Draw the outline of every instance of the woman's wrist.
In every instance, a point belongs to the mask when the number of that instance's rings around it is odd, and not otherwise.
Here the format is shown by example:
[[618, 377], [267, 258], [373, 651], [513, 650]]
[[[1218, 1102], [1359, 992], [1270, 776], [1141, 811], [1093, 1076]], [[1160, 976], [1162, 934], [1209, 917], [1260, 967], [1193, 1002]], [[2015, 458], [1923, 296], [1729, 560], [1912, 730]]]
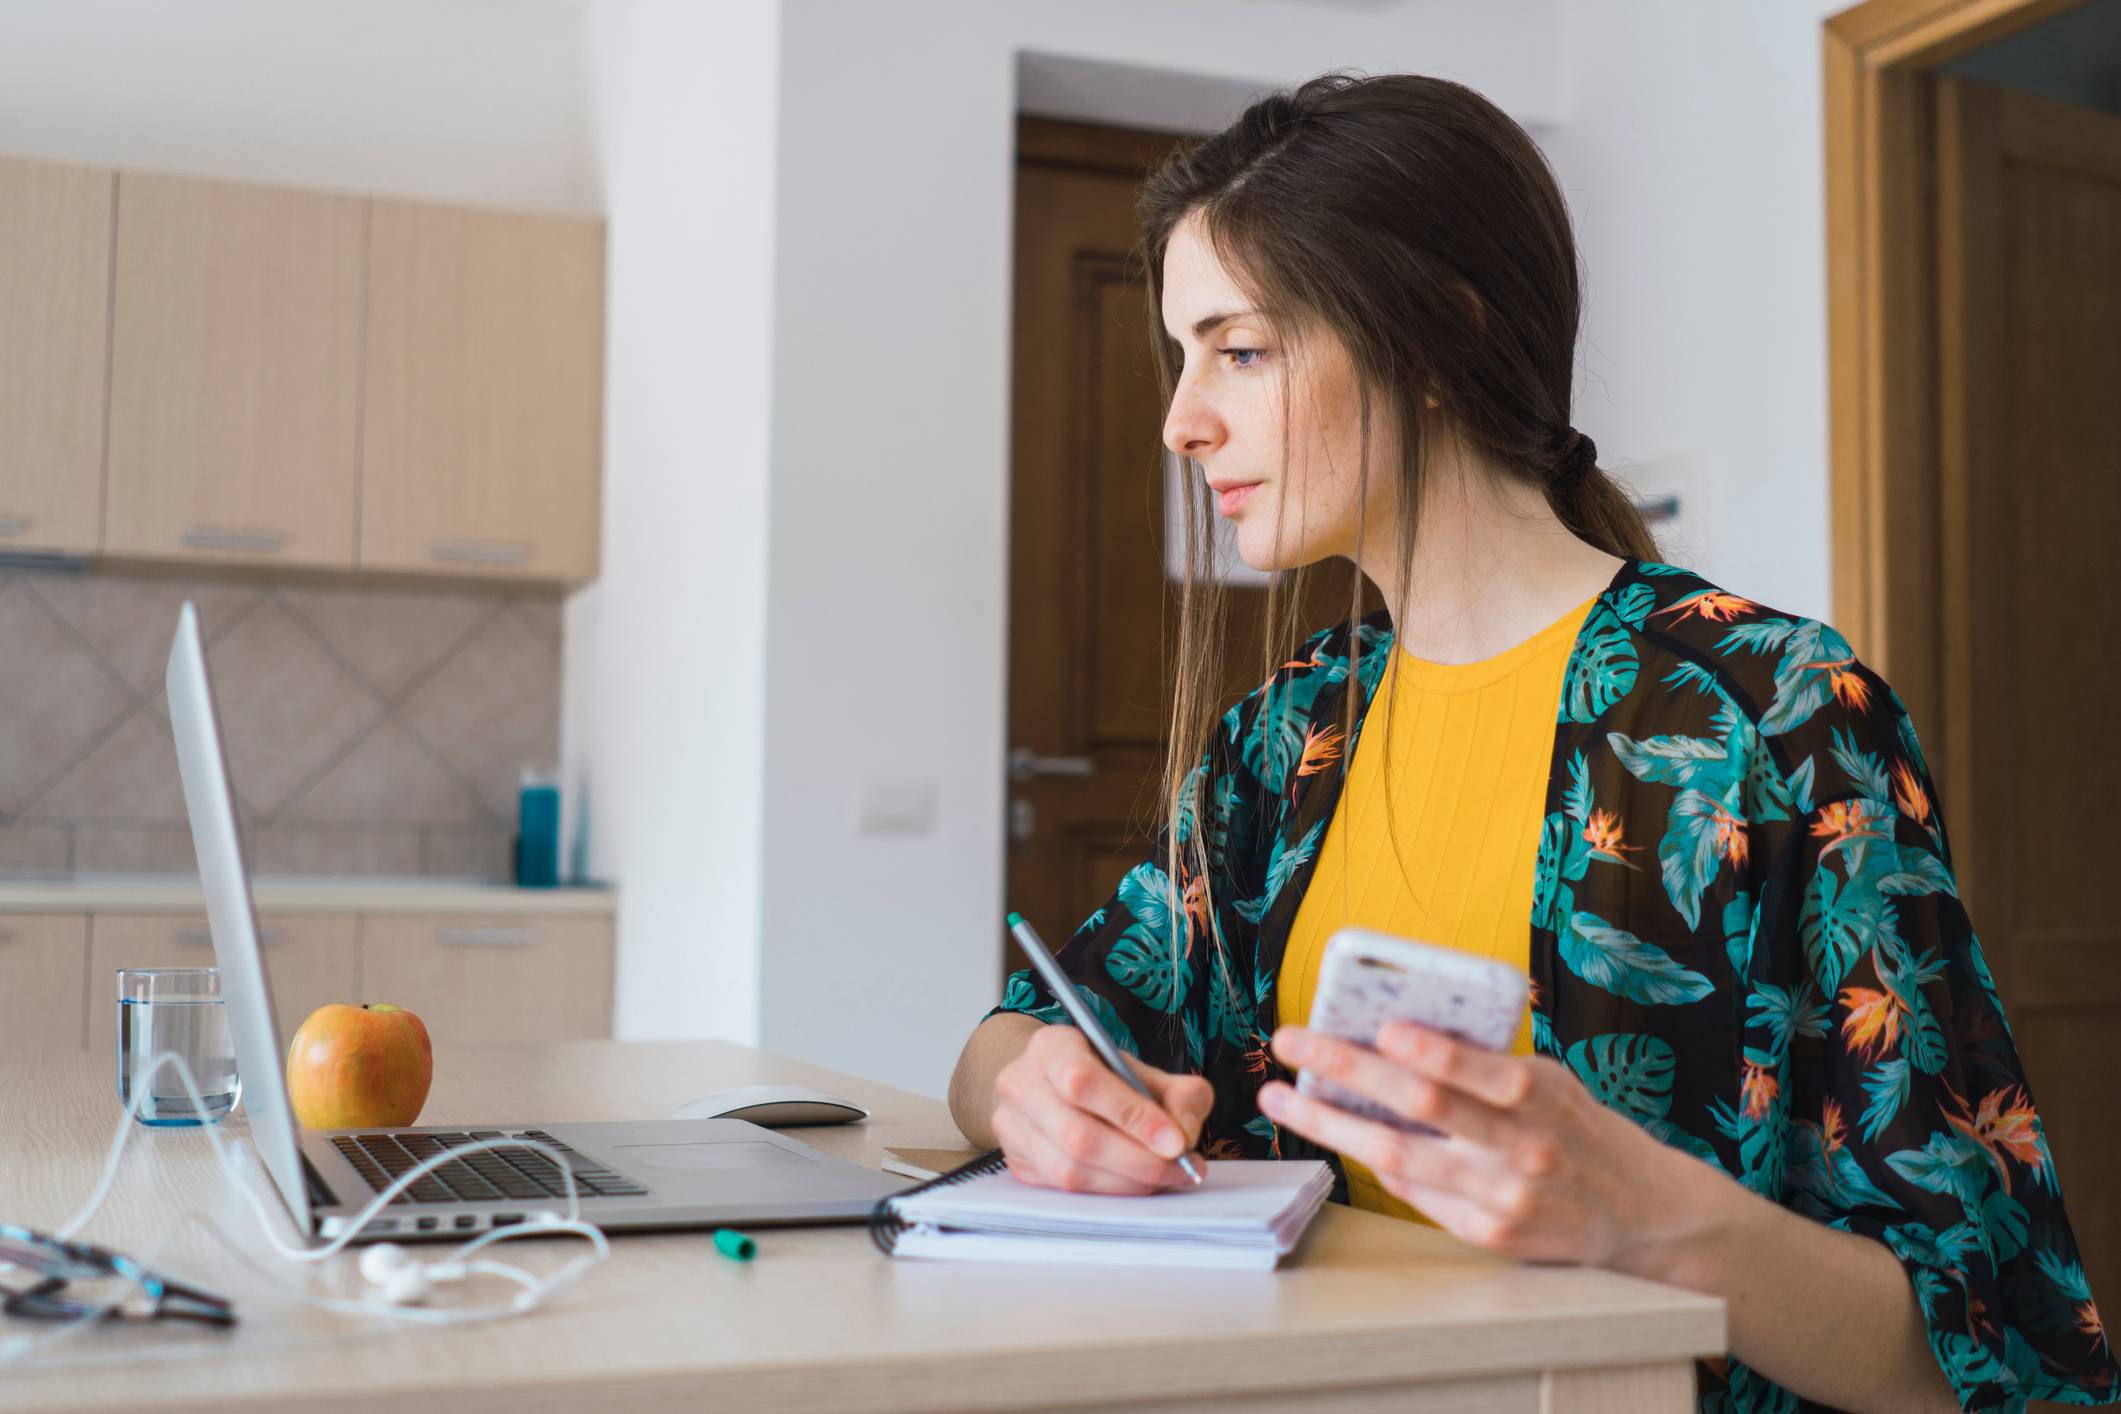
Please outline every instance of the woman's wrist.
[[1687, 1154], [1658, 1145], [1663, 1163], [1651, 1182], [1638, 1188], [1640, 1217], [1612, 1265], [1621, 1272], [1712, 1295], [1727, 1295], [1730, 1275], [1741, 1266], [1736, 1253], [1747, 1229], [1759, 1216], [1759, 1208], [1773, 1208], [1723, 1172]]

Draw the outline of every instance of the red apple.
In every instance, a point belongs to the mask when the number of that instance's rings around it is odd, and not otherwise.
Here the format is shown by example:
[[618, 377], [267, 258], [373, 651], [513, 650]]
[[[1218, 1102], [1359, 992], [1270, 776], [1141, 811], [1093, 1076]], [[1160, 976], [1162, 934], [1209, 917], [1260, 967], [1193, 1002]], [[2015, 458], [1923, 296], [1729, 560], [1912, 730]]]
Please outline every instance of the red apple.
[[307, 1128], [327, 1129], [406, 1126], [416, 1123], [432, 1079], [432, 1049], [426, 1028], [413, 1012], [388, 1004], [328, 1004], [313, 1011], [293, 1035], [287, 1059], [286, 1076], [289, 1099], [298, 1121]]

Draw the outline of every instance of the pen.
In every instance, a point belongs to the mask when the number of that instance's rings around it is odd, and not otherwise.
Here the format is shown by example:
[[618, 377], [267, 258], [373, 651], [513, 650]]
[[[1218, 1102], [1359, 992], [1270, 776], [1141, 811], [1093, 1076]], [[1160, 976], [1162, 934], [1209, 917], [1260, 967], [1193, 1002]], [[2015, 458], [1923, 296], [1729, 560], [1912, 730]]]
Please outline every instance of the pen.
[[[1019, 913], [1011, 912], [1007, 917], [1007, 923], [1013, 935], [1077, 1026], [1089, 1040], [1101, 1059], [1133, 1089], [1158, 1109], [1162, 1108], [1154, 1095], [1128, 1064], [1029, 923]], [[1179, 1155], [1177, 1162], [1195, 1185], [1204, 1183], [1204, 1175], [1190, 1153]]]

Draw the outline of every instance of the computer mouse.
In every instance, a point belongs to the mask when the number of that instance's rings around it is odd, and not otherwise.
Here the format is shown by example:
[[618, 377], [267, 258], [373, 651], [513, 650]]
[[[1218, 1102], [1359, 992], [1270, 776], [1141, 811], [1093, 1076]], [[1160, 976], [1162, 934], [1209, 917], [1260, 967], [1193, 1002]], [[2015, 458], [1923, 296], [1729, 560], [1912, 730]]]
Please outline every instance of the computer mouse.
[[733, 1118], [768, 1127], [842, 1123], [868, 1118], [868, 1109], [823, 1091], [790, 1084], [761, 1084], [733, 1088], [689, 1101], [676, 1107], [676, 1118]]

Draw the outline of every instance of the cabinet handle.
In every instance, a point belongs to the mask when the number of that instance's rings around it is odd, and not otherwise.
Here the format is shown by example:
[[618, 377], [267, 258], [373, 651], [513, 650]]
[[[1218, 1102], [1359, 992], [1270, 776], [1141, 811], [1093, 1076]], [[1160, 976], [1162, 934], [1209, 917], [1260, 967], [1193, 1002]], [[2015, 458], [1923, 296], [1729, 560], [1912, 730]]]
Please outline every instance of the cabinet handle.
[[184, 547], [211, 550], [275, 553], [283, 549], [287, 537], [283, 532], [267, 530], [244, 530], [213, 527], [192, 527], [183, 532], [181, 542]]
[[[208, 928], [195, 926], [181, 926], [173, 930], [173, 941], [184, 946], [204, 946], [212, 944], [211, 932]], [[269, 927], [258, 930], [257, 938], [261, 947], [277, 946], [284, 939], [283, 929], [277, 927]]]
[[511, 543], [463, 541], [434, 542], [429, 549], [431, 558], [438, 561], [496, 564], [519, 564], [528, 560], [528, 546]]
[[442, 928], [437, 931], [437, 942], [444, 947], [521, 947], [535, 944], [534, 930], [526, 925], [503, 925], [499, 926]]
[[16, 537], [26, 532], [32, 524], [30, 518], [14, 515], [0, 515], [0, 537]]

